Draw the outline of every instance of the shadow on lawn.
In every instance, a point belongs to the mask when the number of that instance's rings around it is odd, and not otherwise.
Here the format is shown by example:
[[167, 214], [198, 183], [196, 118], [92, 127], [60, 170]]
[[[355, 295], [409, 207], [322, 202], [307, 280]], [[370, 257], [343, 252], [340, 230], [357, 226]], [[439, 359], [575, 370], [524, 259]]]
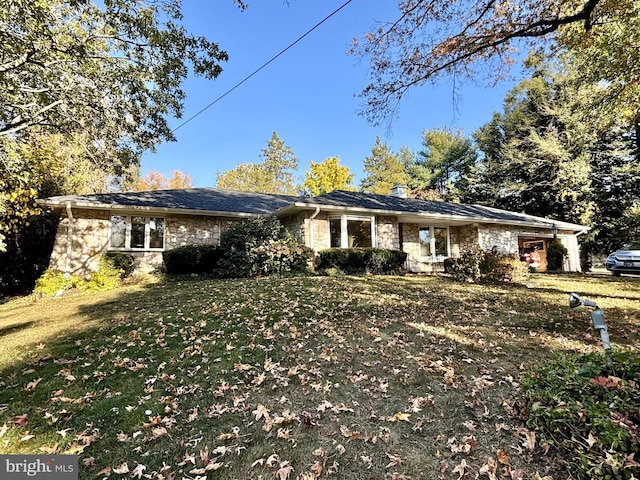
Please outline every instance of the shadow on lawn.
[[23, 330], [28, 328], [36, 322], [34, 321], [29, 321], [27, 322], [17, 323], [8, 325], [0, 328], [0, 337], [14, 333], [18, 331]]
[[[600, 349], [600, 343], [591, 330], [588, 309], [570, 310], [563, 288], [459, 284], [443, 277], [304, 277], [225, 280], [174, 278], [140, 287], [130, 287], [90, 297], [59, 299], [73, 306], [78, 328], [34, 341], [30, 355], [0, 373], [0, 382], [10, 387], [0, 392], [0, 424], [29, 412], [29, 432], [38, 435], [52, 432], [42, 417], [42, 411], [52, 407], [52, 392], [64, 389], [64, 395], [84, 401], [86, 391], [95, 396], [86, 398], [91, 411], [75, 403], [54, 405], [75, 414], [67, 426], [82, 432], [89, 419], [98, 428], [115, 436], [113, 421], [129, 423], [125, 432], [134, 432], [144, 420], [146, 378], [163, 374], [177, 378], [157, 381], [155, 395], [170, 395], [196, 381], [215, 389], [221, 379], [234, 384], [255, 396], [251, 406], [287, 394], [292, 412], [314, 411], [325, 393], [300, 384], [298, 374], [288, 372], [300, 363], [309, 367], [304, 374], [317, 370], [318, 389], [333, 382], [332, 404], [351, 403], [350, 394], [363, 406], [374, 400], [381, 420], [403, 409], [415, 392], [432, 392], [439, 417], [431, 418], [425, 409], [425, 439], [402, 422], [381, 423], [402, 441], [415, 441], [416, 449], [438, 448], [446, 454], [447, 445], [434, 443], [434, 439], [468, 435], [459, 420], [473, 419], [482, 424], [489, 408], [496, 421], [506, 415], [501, 405], [514, 394], [511, 383], [521, 372], [521, 365], [550, 358], [552, 352]], [[611, 307], [605, 312], [614, 345], [638, 346], [638, 313]], [[269, 378], [261, 389], [251, 387], [256, 377], [244, 368], [265, 369], [265, 355], [273, 366], [280, 363], [289, 386], [272, 390]], [[491, 445], [501, 445], [500, 432], [490, 427], [479, 439], [477, 458], [493, 455]], [[183, 412], [218, 402], [203, 392], [185, 394]], [[378, 430], [368, 413], [355, 408], [345, 416], [345, 425], [370, 422]], [[32, 320], [45, 309], [63, 305], [55, 299], [33, 306]], [[209, 428], [208, 419], [194, 425], [199, 434], [211, 430], [214, 440], [222, 427]], [[249, 341], [273, 347], [267, 350], [244, 348]], [[495, 381], [493, 387], [479, 390], [486, 374]], [[91, 448], [104, 454], [105, 444], [96, 442]], [[378, 395], [376, 388], [389, 384], [388, 393]], [[76, 378], [75, 382], [65, 380], [67, 367]], [[25, 391], [29, 382], [42, 379], [31, 391]], [[450, 368], [452, 385], [442, 382]], [[122, 459], [114, 454], [111, 465], [120, 465]], [[466, 406], [471, 398], [485, 404]], [[125, 407], [141, 405], [130, 413]], [[34, 345], [39, 342], [47, 345], [39, 350]], [[379, 377], [375, 382], [364, 375]], [[109, 397], [115, 390], [122, 395]]]

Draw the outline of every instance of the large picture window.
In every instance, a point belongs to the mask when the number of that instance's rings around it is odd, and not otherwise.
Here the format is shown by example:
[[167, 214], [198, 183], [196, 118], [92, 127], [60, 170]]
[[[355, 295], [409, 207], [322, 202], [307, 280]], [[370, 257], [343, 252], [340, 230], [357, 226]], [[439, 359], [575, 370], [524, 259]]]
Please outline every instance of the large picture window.
[[112, 215], [110, 225], [110, 238], [109, 247], [112, 249], [164, 249], [164, 235], [165, 219], [161, 217], [131, 216], [123, 215]]
[[423, 257], [429, 257], [433, 258], [437, 261], [442, 261], [444, 258], [449, 256], [449, 236], [447, 227], [437, 227], [425, 226], [420, 228], [419, 234], [420, 254]]
[[375, 221], [373, 217], [353, 217], [342, 215], [342, 217], [329, 218], [330, 238], [330, 246], [333, 248], [370, 248], [375, 246]]

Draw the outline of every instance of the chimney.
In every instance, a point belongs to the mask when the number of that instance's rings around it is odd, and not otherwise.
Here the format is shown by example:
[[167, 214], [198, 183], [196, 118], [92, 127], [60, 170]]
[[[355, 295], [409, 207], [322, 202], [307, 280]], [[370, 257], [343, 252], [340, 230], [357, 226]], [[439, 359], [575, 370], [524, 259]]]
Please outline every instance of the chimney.
[[396, 184], [391, 190], [391, 196], [401, 198], [407, 198], [407, 190], [405, 186], [400, 184]]

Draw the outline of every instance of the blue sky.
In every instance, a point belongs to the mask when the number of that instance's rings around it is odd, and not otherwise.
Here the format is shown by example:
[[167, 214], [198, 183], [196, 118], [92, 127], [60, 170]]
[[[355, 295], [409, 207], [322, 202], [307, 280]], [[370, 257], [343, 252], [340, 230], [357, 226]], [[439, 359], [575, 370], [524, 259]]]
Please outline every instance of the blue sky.
[[[478, 127], [489, 121], [494, 111], [501, 111], [503, 98], [514, 82], [505, 82], [496, 87], [482, 85], [467, 85], [457, 90], [458, 99], [454, 106], [452, 81], [444, 80], [436, 86], [425, 86], [414, 89], [403, 101], [389, 131], [387, 125], [373, 126], [357, 113], [361, 102], [357, 95], [367, 83], [368, 64], [346, 53], [353, 38], [360, 38], [380, 21], [394, 20], [397, 15], [396, 2], [388, 0], [354, 0], [287, 52], [217, 103], [176, 131], [177, 141], [159, 146], [155, 153], [144, 153], [141, 174], [154, 170], [170, 175], [175, 168], [192, 176], [196, 187], [215, 186], [216, 174], [233, 168], [240, 163], [259, 162], [261, 153], [274, 131], [295, 153], [299, 161], [298, 174], [301, 183], [310, 161], [321, 162], [334, 155], [356, 175], [356, 184], [364, 176], [363, 161], [370, 154], [377, 135], [396, 153], [404, 145], [415, 151], [421, 149], [422, 132], [427, 129], [444, 127], [470, 134]], [[227, 91], [344, 3], [345, 0], [269, 0], [249, 0], [249, 9], [241, 12], [231, 0], [187, 0], [183, 2], [184, 24], [191, 33], [205, 36], [227, 51], [230, 57], [218, 79], [189, 78], [184, 86], [187, 95], [183, 119], [170, 119], [170, 127], [175, 128]]]

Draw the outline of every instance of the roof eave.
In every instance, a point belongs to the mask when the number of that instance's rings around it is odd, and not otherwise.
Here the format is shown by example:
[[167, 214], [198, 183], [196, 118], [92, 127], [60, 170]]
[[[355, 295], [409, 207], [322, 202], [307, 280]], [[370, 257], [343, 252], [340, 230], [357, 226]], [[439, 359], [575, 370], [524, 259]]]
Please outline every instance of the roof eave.
[[[409, 216], [407, 215], [422, 217], [426, 219], [449, 220], [457, 222], [476, 223], [519, 226], [533, 228], [540, 228], [549, 229], [553, 220], [540, 218], [541, 221], [514, 220], [496, 219], [478, 216], [453, 215], [422, 211], [412, 212], [381, 209], [371, 209], [360, 207], [351, 207], [310, 203], [295, 202], [294, 204], [282, 208], [273, 213], [276, 215], [283, 215], [295, 213], [299, 211], [321, 209], [319, 210], [361, 213], [367, 213], [376, 215], [399, 216]], [[556, 222], [559, 229], [572, 231], [579, 235], [583, 234], [589, 231], [590, 227], [564, 222]]]
[[135, 205], [103, 204], [98, 204], [89, 202], [67, 201], [56, 202], [45, 199], [38, 199], [36, 203], [55, 208], [64, 208], [68, 205], [73, 208], [77, 208], [110, 211], [114, 210], [123, 212], [130, 211], [150, 213], [189, 215], [221, 216], [225, 217], [242, 218], [247, 218], [262, 215], [265, 213], [236, 212], [207, 210], [203, 210], [180, 208], [158, 207], [154, 207]]

